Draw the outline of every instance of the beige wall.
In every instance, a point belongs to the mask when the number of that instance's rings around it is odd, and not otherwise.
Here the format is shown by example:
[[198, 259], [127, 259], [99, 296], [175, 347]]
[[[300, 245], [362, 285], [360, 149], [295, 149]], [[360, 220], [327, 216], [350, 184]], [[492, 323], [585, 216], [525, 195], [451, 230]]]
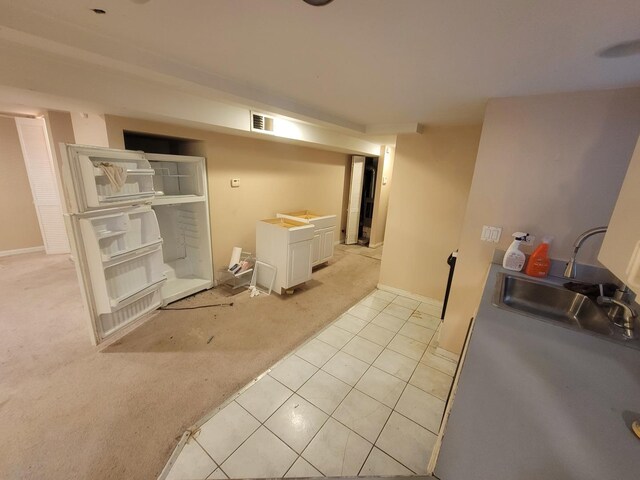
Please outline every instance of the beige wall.
[[68, 202], [64, 200], [66, 193], [62, 183], [62, 163], [60, 149], [60, 143], [67, 143], [72, 144], [76, 143], [70, 112], [54, 111], [47, 111], [45, 115], [45, 119], [49, 138], [50, 148], [54, 162], [55, 171], [58, 188], [61, 196], [63, 212]]
[[101, 146], [105, 147], [109, 146], [107, 137], [105, 116], [92, 113], [71, 112], [70, 115], [76, 143], [84, 145]]
[[448, 273], [447, 256], [457, 248], [474, 167], [481, 130], [480, 126], [428, 128], [424, 134], [408, 134], [397, 136], [393, 179], [381, 269], [380, 284], [439, 300], [443, 300]]
[[[199, 148], [192, 152], [206, 156], [208, 176], [214, 264], [216, 268], [227, 264], [233, 246], [240, 246], [255, 253], [255, 225], [257, 220], [274, 216], [279, 212], [302, 209], [309, 209], [322, 213], [338, 215], [340, 227], [344, 228], [346, 205], [346, 198], [344, 194], [345, 176], [350, 156], [342, 154], [298, 146], [187, 128], [121, 117], [106, 116], [109, 147], [124, 148], [123, 130], [165, 135], [203, 141]], [[241, 187], [230, 188], [230, 178], [239, 178]]]
[[71, 114], [69, 112], [55, 111], [48, 111], [45, 116], [49, 138], [50, 136], [51, 149], [57, 170], [58, 175], [60, 174], [62, 167], [60, 155], [60, 143], [68, 143], [72, 144], [76, 142]]
[[[514, 231], [521, 230], [533, 233], [539, 240], [544, 234], [556, 236], [549, 251], [552, 258], [567, 259], [570, 255], [575, 238], [586, 229], [608, 223], [640, 129], [640, 88], [491, 100], [487, 107], [475, 170], [460, 242], [460, 252], [448, 309], [440, 339], [440, 346], [453, 352], [460, 352], [470, 319], [475, 313], [494, 248], [507, 249]], [[596, 256], [603, 238], [593, 237], [586, 242], [579, 255], [579, 263], [597, 264]], [[482, 225], [502, 226], [503, 234], [499, 244], [480, 242]]]
[[38, 222], [25, 166], [19, 141], [18, 133], [14, 118], [0, 117], [0, 168], [2, 172], [0, 176], [0, 224], [4, 227], [0, 228], [0, 252], [42, 246], [43, 242]]
[[[388, 209], [389, 195], [391, 188], [391, 184], [395, 153], [395, 147], [389, 146], [385, 146], [382, 150], [379, 158], [374, 205], [370, 242], [369, 246], [375, 248], [384, 242]], [[383, 178], [387, 178], [387, 182], [383, 185]]]

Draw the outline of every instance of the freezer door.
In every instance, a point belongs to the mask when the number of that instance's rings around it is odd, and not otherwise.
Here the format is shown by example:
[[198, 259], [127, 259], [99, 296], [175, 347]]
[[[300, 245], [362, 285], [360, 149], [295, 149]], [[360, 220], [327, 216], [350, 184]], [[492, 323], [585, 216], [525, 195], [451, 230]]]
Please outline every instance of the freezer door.
[[93, 344], [99, 344], [162, 304], [161, 288], [166, 279], [163, 266], [162, 241], [155, 213], [148, 204], [143, 206], [115, 209], [84, 214], [68, 216], [74, 246], [73, 250], [76, 257], [76, 267], [85, 298], [85, 304], [89, 313]]
[[66, 144], [60, 148], [63, 161], [63, 183], [67, 205], [67, 210], [71, 213], [81, 213], [115, 207], [140, 204], [152, 200], [155, 194], [153, 183], [154, 172], [144, 154], [145, 153], [97, 147]]

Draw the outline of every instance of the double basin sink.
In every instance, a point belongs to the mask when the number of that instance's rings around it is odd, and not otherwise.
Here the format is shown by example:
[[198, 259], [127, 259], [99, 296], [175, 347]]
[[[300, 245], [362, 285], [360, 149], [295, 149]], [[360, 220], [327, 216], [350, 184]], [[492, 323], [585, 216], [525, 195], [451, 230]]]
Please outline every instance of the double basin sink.
[[586, 296], [569, 290], [563, 287], [503, 273], [499, 273], [494, 294], [493, 303], [497, 307], [523, 314], [557, 322], [570, 328], [587, 331], [611, 340], [623, 342], [629, 346], [640, 348], [640, 341], [626, 338], [623, 334], [623, 329], [615, 325], [609, 318], [605, 309]]

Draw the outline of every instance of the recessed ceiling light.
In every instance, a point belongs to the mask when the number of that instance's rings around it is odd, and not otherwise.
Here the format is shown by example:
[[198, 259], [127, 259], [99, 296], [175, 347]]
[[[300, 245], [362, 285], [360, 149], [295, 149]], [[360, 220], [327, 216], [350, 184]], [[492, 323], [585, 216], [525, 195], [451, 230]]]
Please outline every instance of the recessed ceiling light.
[[92, 8], [94, 9], [90, 9], [95, 13], [101, 15], [106, 14], [106, 11], [102, 9], [96, 8]]
[[605, 58], [618, 58], [631, 56], [640, 54], [640, 39], [636, 39], [629, 41], [621, 42], [613, 45], [603, 50], [598, 53], [599, 56]]
[[323, 6], [328, 4], [332, 2], [334, 0], [303, 0], [304, 2], [313, 6]]

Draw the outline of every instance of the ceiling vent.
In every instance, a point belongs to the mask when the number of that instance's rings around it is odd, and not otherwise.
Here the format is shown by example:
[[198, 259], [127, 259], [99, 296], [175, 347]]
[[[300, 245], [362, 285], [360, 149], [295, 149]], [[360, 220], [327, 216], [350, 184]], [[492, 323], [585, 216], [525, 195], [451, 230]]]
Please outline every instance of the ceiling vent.
[[273, 127], [274, 121], [273, 117], [267, 116], [263, 114], [251, 112], [251, 116], [252, 114], [251, 130], [266, 133], [273, 133]]

